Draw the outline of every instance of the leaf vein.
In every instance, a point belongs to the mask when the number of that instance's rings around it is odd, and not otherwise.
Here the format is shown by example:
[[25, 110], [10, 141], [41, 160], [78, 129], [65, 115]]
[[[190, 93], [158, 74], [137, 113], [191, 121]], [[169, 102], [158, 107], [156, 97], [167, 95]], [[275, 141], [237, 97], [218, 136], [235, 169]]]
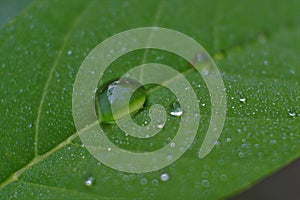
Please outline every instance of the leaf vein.
[[82, 10], [77, 16], [74, 20], [70, 27], [68, 32], [65, 35], [63, 39], [62, 44], [57, 55], [56, 59], [55, 59], [48, 75], [48, 77], [45, 83], [45, 84], [39, 105], [38, 110], [37, 116], [35, 124], [34, 144], [34, 156], [36, 157], [38, 154], [38, 141], [39, 125], [41, 117], [42, 111], [46, 96], [48, 92], [49, 86], [53, 76], [55, 70], [58, 65], [60, 60], [62, 56], [67, 43], [71, 35], [75, 29], [78, 25], [81, 18], [81, 17], [86, 10], [88, 10], [89, 5], [90, 5], [91, 0]]

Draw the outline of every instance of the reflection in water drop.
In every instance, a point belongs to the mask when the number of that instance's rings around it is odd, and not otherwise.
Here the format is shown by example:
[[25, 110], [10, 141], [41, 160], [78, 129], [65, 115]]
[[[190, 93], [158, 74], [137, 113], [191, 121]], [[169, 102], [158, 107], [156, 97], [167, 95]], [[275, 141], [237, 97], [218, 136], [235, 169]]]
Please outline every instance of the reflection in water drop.
[[170, 115], [175, 116], [180, 116], [184, 113], [183, 112], [180, 107], [179, 103], [175, 102], [177, 103], [173, 103], [172, 105], [172, 109], [171, 107], [169, 114], [170, 112]]
[[296, 115], [296, 113], [291, 111], [288, 112], [290, 113], [288, 113], [290, 117], [295, 117]]
[[69, 56], [72, 55], [72, 50], [69, 50], [67, 53]]
[[229, 136], [226, 140], [228, 143], [231, 142], [231, 138]]
[[168, 181], [169, 179], [169, 175], [167, 173], [163, 173], [162, 175], [161, 173], [160, 180], [163, 181]]
[[245, 103], [246, 102], [246, 98], [242, 97], [238, 100], [242, 103]]
[[161, 129], [164, 127], [164, 124], [159, 124], [157, 127]]
[[[95, 108], [97, 116], [100, 122], [110, 123], [114, 123], [114, 119], [118, 119], [126, 115], [126, 109], [118, 111], [113, 117], [111, 106], [113, 102], [118, 101], [127, 101], [127, 99], [121, 99], [125, 96], [133, 91], [134, 88], [139, 87], [133, 94], [129, 102], [129, 109], [130, 113], [137, 111], [142, 108], [144, 103], [146, 99], [146, 96], [144, 88], [140, 83], [134, 80], [126, 78], [127, 79], [114, 80], [106, 83], [97, 89], [95, 99]], [[121, 88], [118, 91], [122, 92], [122, 94], [113, 94], [113, 90], [117, 87]]]
[[87, 186], [92, 186], [94, 184], [95, 178], [91, 176], [92, 177], [88, 177], [88, 178], [84, 180], [84, 185]]

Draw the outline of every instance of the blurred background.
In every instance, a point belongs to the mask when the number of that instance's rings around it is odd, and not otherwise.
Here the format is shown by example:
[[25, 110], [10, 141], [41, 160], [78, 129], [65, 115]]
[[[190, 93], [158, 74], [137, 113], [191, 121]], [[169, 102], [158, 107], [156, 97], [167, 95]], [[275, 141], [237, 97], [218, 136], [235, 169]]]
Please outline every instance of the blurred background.
[[0, 28], [2, 28], [5, 23], [20, 13], [22, 9], [29, 5], [33, 0], [0, 0]]

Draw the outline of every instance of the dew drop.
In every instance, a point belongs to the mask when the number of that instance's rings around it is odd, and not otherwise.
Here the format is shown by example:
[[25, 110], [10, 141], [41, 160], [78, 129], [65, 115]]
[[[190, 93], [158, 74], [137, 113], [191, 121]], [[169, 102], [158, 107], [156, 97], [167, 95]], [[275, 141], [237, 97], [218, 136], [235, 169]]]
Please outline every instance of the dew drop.
[[155, 186], [157, 186], [159, 183], [157, 179], [153, 179], [152, 181], [152, 185]]
[[290, 74], [295, 74], [295, 70], [292, 69], [290, 70], [289, 71]]
[[146, 178], [142, 178], [140, 181], [140, 182], [142, 185], [146, 185], [148, 181], [147, 180]]
[[207, 181], [206, 179], [202, 181], [202, 186], [206, 188], [208, 188], [210, 184], [208, 180]]
[[246, 102], [246, 98], [242, 97], [238, 100], [242, 103], [245, 103]]
[[94, 184], [95, 178], [91, 176], [92, 177], [88, 177], [88, 178], [84, 180], [84, 184], [85, 186], [89, 186], [89, 187], [93, 185]]
[[239, 152], [238, 156], [241, 158], [244, 157], [244, 153], [243, 152]]
[[128, 175], [124, 175], [123, 178], [124, 181], [128, 181], [129, 180], [129, 176]]
[[163, 173], [162, 175], [161, 173], [160, 180], [163, 181], [164, 181], [164, 182], [169, 180], [169, 175], [167, 173]]
[[198, 53], [196, 56], [196, 61], [199, 63], [205, 62], [209, 60], [209, 58], [207, 54], [203, 53]]
[[97, 116], [100, 122], [109, 123], [114, 123], [114, 119], [118, 119], [126, 115], [125, 109], [116, 112], [113, 117], [111, 106], [114, 101], [129, 101], [126, 99], [121, 97], [125, 95], [113, 95], [114, 90], [118, 85], [120, 91], [124, 94], [131, 93], [134, 88], [138, 87], [132, 95], [129, 102], [129, 106], [130, 114], [141, 109], [146, 99], [146, 95], [144, 87], [138, 82], [134, 80], [126, 78], [121, 78], [123, 79], [110, 81], [105, 83], [97, 89], [95, 99], [95, 108]]
[[173, 156], [171, 155], [167, 155], [166, 158], [168, 161], [172, 160]]
[[221, 174], [220, 178], [221, 178], [222, 181], [227, 181], [227, 179], [228, 179], [226, 174]]
[[296, 113], [291, 111], [288, 112], [290, 113], [288, 113], [290, 117], [295, 117], [296, 115]]
[[70, 55], [68, 56], [72, 55], [72, 50], [69, 50], [67, 53], [67, 55]]
[[210, 72], [206, 69], [203, 69], [202, 71], [202, 75], [207, 76], [209, 73]]
[[172, 109], [171, 107], [169, 114], [170, 112], [170, 115], [174, 116], [178, 116], [177, 117], [182, 115], [183, 113], [183, 112], [180, 107], [179, 103], [173, 103], [172, 105]]
[[164, 127], [164, 124], [159, 124], [157, 127], [161, 129]]
[[229, 142], [227, 143], [231, 142], [231, 138], [229, 136], [226, 140], [226, 142]]

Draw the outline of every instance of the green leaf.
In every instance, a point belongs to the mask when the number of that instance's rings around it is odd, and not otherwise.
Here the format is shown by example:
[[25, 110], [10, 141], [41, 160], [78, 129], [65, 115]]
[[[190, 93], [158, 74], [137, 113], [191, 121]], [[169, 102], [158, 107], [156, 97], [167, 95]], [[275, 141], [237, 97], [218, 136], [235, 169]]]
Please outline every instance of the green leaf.
[[[22, 14], [6, 25], [0, 32], [0, 99], [1, 105], [0, 136], [0, 196], [5, 199], [140, 199], [216, 199], [226, 197], [246, 188], [292, 161], [300, 156], [300, 108], [299, 27], [298, 0], [283, 1], [275, 0], [255, 1], [191, 1], [187, 4], [183, 1], [79, 1], [38, 0], [34, 3]], [[105, 39], [117, 33], [133, 28], [146, 26], [159, 26], [176, 30], [192, 37], [206, 48], [215, 59], [226, 86], [228, 108], [225, 126], [218, 143], [209, 155], [203, 159], [198, 159], [198, 152], [207, 129], [210, 115], [210, 101], [207, 89], [200, 76], [183, 60], [172, 54], [157, 50], [141, 50], [128, 54], [114, 62], [104, 76], [102, 82], [118, 78], [129, 69], [142, 63], [157, 62], [172, 66], [185, 75], [192, 85], [200, 100], [201, 114], [201, 126], [194, 144], [179, 160], [164, 169], [144, 174], [132, 174], [116, 171], [97, 161], [82, 145], [77, 135], [72, 116], [72, 88], [76, 74], [83, 60], [94, 47]], [[123, 148], [140, 151], [158, 149], [166, 144], [178, 127], [179, 118], [168, 116], [169, 120], [160, 135], [141, 142], [133, 137], [118, 146]], [[148, 119], [147, 108], [151, 105], [158, 102], [168, 108], [175, 100], [175, 96], [163, 87], [149, 94], [145, 110], [134, 117], [139, 125]], [[106, 125], [105, 129], [109, 138], [116, 143], [125, 139], [116, 125]], [[169, 181], [160, 181], [161, 173], [168, 173]], [[92, 185], [86, 184], [88, 180], [92, 181]]]

